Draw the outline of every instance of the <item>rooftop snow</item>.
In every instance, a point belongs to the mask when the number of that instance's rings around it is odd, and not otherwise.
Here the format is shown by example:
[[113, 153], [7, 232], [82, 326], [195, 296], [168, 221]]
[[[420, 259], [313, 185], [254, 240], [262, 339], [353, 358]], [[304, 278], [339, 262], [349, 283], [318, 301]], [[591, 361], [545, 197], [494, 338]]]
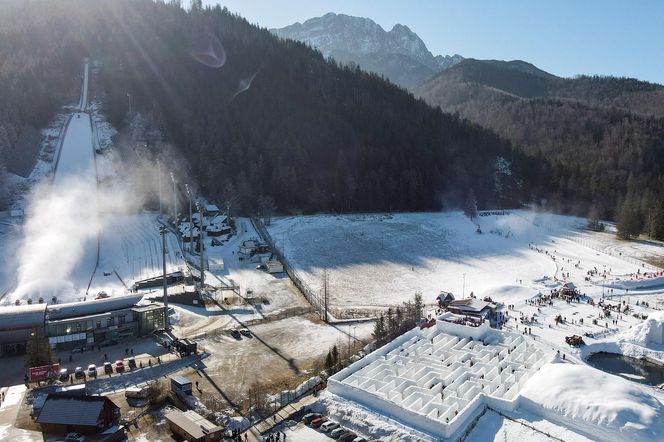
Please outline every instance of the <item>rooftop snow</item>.
[[342, 397], [352, 400], [423, 432], [436, 436], [451, 437], [468, 422], [485, 398], [491, 398], [493, 406], [513, 409], [522, 384], [552, 355], [521, 335], [493, 330], [484, 324], [479, 327], [466, 327], [439, 320], [434, 327], [422, 330], [414, 329], [329, 379], [330, 391]]

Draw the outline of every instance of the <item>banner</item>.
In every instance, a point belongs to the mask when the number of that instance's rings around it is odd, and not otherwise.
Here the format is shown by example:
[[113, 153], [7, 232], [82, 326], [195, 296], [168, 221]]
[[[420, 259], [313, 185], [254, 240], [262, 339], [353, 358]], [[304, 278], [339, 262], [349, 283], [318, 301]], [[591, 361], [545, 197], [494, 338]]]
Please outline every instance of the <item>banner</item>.
[[33, 367], [29, 368], [29, 381], [32, 382], [43, 381], [48, 379], [55, 378], [58, 376], [60, 368], [59, 364], [55, 364], [37, 367]]

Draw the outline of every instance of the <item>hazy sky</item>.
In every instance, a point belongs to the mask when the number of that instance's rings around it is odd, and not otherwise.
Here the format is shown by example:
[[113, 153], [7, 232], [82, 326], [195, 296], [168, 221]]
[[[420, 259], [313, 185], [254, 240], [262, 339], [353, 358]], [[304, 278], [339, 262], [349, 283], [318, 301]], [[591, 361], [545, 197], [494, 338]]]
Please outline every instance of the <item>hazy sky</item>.
[[563, 0], [557, 1], [535, 0], [407, 0], [207, 0], [203, 1], [207, 4], [220, 3], [251, 21], [267, 28], [280, 27], [332, 12], [371, 18], [388, 31], [396, 22], [406, 25], [420, 36], [434, 55], [457, 53], [465, 57], [508, 60], [517, 59], [528, 61], [549, 72], [563, 76], [579, 74], [607, 74], [632, 77], [664, 84], [664, 0]]

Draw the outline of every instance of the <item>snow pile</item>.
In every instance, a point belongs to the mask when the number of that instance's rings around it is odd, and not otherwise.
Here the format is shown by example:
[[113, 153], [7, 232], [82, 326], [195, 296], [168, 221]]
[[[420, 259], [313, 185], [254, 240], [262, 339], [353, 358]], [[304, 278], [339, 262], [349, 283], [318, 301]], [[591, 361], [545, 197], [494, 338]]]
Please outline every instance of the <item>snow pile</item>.
[[314, 388], [314, 387], [322, 382], [321, 378], [317, 375], [306, 380], [300, 384], [294, 389], [281, 391], [281, 392], [274, 395], [268, 395], [268, 399], [270, 402], [282, 404], [281, 403], [282, 398], [286, 401], [292, 401], [306, 394]]
[[357, 433], [367, 435], [373, 440], [378, 440], [388, 442], [416, 442], [429, 441], [434, 440], [430, 437], [411, 428], [400, 425], [394, 421], [380, 415], [371, 412], [363, 407], [359, 406], [352, 402], [343, 399], [326, 391], [322, 392], [319, 400], [310, 407], [315, 411], [330, 416], [344, 427]]
[[664, 405], [658, 400], [636, 384], [583, 365], [561, 364], [550, 363], [542, 367], [539, 372], [526, 382], [522, 389], [523, 405], [553, 421], [564, 420], [567, 425], [601, 440], [641, 441], [664, 440]]
[[645, 346], [649, 344], [664, 344], [664, 311], [660, 311], [649, 314], [648, 318], [641, 323], [620, 334], [618, 339], [628, 341]]
[[648, 289], [654, 289], [664, 287], [664, 276], [644, 277], [640, 276], [633, 276], [629, 279], [617, 279], [610, 281], [599, 281], [599, 285], [604, 285], [605, 287], [625, 290]]

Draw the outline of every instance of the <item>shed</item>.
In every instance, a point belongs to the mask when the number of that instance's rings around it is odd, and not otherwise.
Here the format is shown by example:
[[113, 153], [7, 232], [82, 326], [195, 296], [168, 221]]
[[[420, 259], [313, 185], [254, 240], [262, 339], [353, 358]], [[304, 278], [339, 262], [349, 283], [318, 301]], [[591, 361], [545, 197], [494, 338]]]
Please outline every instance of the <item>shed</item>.
[[182, 376], [171, 376], [171, 391], [175, 392], [179, 392], [183, 393], [187, 395], [192, 395], [192, 382], [186, 378]]
[[42, 432], [61, 434], [76, 432], [86, 435], [93, 435], [118, 423], [120, 416], [120, 408], [106, 396], [78, 396], [69, 394], [55, 393], [47, 396], [36, 421], [40, 424]]
[[172, 432], [184, 439], [191, 442], [216, 441], [221, 440], [222, 436], [223, 427], [215, 425], [195, 412], [191, 410], [184, 412], [176, 409], [172, 409], [164, 415]]

